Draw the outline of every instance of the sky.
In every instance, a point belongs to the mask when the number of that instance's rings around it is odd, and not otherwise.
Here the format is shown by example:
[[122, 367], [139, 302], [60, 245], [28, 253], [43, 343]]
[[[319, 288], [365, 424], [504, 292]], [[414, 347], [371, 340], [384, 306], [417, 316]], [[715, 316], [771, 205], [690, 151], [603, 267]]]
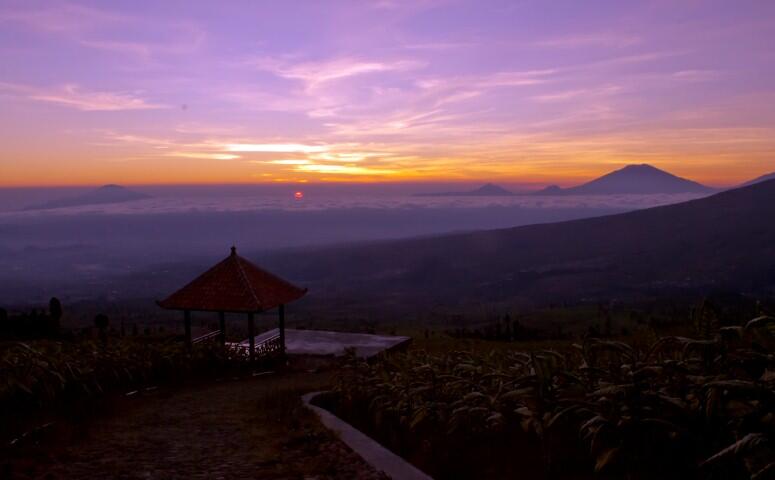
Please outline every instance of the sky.
[[678, 0], [610, 1], [479, 0], [229, 1], [0, 1], [0, 186], [313, 182], [478, 182], [572, 185], [631, 163], [647, 163], [711, 185], [731, 185], [775, 170], [775, 1]]

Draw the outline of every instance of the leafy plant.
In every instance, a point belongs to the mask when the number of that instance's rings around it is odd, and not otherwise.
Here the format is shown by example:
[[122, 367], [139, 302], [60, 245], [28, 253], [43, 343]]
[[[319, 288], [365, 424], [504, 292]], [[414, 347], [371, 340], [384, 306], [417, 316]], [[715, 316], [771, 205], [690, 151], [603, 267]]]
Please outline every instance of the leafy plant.
[[[486, 477], [480, 469], [486, 463], [496, 478], [507, 472], [534, 467], [547, 477], [608, 475], [617, 478], [722, 478], [767, 478], [775, 472], [772, 453], [775, 440], [775, 360], [773, 336], [775, 319], [761, 316], [739, 327], [720, 327], [710, 314], [698, 313], [698, 338], [666, 337], [638, 346], [622, 342], [592, 338], [563, 350], [507, 351], [487, 353], [457, 352], [435, 355], [420, 351], [394, 355], [372, 364], [352, 359], [336, 388], [339, 411], [399, 451], [421, 460], [438, 478]], [[530, 446], [539, 450], [531, 457]], [[510, 448], [522, 449], [510, 454]]]

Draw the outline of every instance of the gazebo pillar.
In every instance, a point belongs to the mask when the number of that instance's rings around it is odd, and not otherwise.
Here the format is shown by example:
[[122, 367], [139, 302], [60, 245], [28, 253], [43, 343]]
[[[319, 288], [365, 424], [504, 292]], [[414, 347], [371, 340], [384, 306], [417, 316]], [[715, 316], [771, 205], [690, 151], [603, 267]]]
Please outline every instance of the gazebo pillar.
[[248, 324], [249, 346], [249, 353], [250, 361], [253, 362], [255, 357], [255, 333], [254, 314], [249, 312], [248, 317]]
[[184, 319], [185, 337], [186, 347], [189, 351], [192, 347], [191, 321], [191, 314], [190, 310], [184, 310]]
[[281, 354], [285, 354], [286, 347], [285, 340], [285, 311], [284, 304], [280, 304], [278, 312], [279, 320], [279, 337], [281, 348]]
[[219, 312], [219, 331], [220, 329], [219, 339], [222, 346], [225, 345], [225, 340], [226, 336], [225, 329], [225, 313], [223, 312]]

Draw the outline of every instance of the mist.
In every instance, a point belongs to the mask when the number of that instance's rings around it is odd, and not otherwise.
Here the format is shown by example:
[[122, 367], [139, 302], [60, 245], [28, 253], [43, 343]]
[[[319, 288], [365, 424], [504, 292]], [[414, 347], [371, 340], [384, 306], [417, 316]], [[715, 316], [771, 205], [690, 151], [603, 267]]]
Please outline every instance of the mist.
[[[449, 188], [447, 184], [369, 187], [364, 185], [131, 187], [132, 191], [146, 193], [151, 198], [127, 202], [25, 211], [30, 205], [79, 195], [93, 188], [9, 189], [0, 191], [0, 301], [11, 304], [38, 302], [54, 293], [73, 300], [128, 295], [127, 286], [114, 279], [158, 272], [173, 264], [203, 264], [225, 256], [231, 244], [254, 255], [282, 250], [500, 228], [592, 217], [682, 201], [693, 196], [668, 195], [577, 197], [416, 197], [416, 193]], [[140, 288], [132, 284], [132, 295], [156, 295], [158, 287]], [[294, 198], [295, 191], [302, 191], [303, 199]]]

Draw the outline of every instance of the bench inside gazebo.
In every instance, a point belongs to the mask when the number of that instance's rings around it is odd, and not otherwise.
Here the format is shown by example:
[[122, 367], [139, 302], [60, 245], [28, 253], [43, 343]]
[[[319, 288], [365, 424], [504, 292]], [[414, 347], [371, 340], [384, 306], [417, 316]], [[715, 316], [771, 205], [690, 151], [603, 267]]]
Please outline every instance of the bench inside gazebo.
[[261, 345], [258, 354], [266, 354], [278, 349], [280, 354], [285, 354], [285, 305], [302, 297], [308, 290], [300, 288], [257, 266], [237, 254], [236, 248], [232, 246], [230, 255], [185, 286], [157, 304], [163, 308], [182, 311], [184, 316], [185, 334], [186, 345], [190, 348], [192, 344], [191, 327], [191, 313], [195, 311], [206, 312], [215, 312], [219, 314], [219, 331], [208, 333], [208, 337], [218, 336], [221, 343], [225, 345], [226, 333], [225, 313], [246, 314], [248, 323], [249, 353], [251, 361], [256, 358], [255, 331], [255, 315], [278, 308], [278, 337], [272, 339], [273, 344]]

